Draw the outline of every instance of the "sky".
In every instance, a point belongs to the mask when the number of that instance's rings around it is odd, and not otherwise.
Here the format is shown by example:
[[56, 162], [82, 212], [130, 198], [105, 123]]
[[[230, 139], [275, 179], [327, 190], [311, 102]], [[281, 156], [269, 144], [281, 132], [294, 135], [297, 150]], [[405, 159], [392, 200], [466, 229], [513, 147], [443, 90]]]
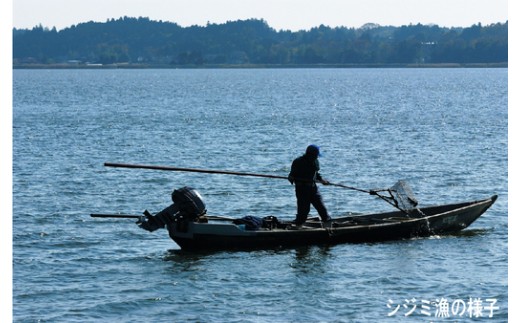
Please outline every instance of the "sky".
[[508, 0], [318, 0], [153, 0], [13, 0], [13, 27], [18, 28], [31, 28], [40, 24], [44, 27], [62, 29], [82, 22], [95, 21], [104, 23], [107, 19], [125, 17], [147, 17], [153, 20], [175, 22], [182, 26], [200, 25], [252, 18], [263, 19], [275, 30], [306, 30], [323, 24], [331, 27], [342, 26], [358, 28], [367, 23], [397, 26], [412, 24], [434, 24], [446, 27], [466, 27], [480, 22], [484, 25], [508, 21]]

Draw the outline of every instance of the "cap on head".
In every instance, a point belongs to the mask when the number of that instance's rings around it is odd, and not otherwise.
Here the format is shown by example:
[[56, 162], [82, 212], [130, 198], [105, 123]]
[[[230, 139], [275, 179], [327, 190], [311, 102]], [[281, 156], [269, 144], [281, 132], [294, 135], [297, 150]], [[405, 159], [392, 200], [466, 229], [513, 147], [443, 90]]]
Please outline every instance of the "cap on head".
[[308, 155], [312, 156], [316, 158], [320, 156], [321, 156], [320, 150], [318, 146], [313, 144], [311, 145], [309, 145], [306, 150], [306, 155]]

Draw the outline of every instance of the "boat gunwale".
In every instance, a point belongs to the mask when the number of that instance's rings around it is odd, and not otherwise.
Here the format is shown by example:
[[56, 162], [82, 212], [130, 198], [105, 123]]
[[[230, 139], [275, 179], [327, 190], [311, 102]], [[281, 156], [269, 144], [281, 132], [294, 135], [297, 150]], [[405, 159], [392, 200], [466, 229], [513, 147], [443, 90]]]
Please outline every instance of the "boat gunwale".
[[[425, 208], [447, 207], [461, 205], [460, 207], [453, 208], [441, 213], [420, 217], [403, 218], [402, 220], [389, 222], [345, 225], [343, 227], [340, 222], [337, 223], [341, 225], [328, 227], [318, 226], [320, 227], [305, 226], [301, 229], [271, 229], [249, 230], [240, 230], [236, 236], [255, 236], [273, 234], [282, 234], [302, 232], [314, 232], [347, 231], [366, 228], [367, 230], [388, 227], [396, 226], [404, 224], [412, 224], [418, 222], [429, 221], [434, 219], [448, 216], [452, 213], [458, 213], [468, 209], [474, 208], [483, 205], [489, 204], [485, 210], [478, 215], [480, 216], [486, 209], [492, 205], [497, 198], [497, 194], [487, 198], [473, 201], [430, 206]], [[382, 215], [398, 214], [403, 212], [396, 211], [388, 212], [368, 214], [364, 214], [357, 216], [347, 216], [333, 219], [332, 223], [336, 220], [346, 219], [367, 218], [377, 215], [381, 216], [381, 220], [387, 219]], [[232, 223], [233, 219], [228, 219], [229, 223], [221, 223], [228, 221], [222, 220], [218, 220], [219, 224], [213, 223], [192, 223], [195, 225], [205, 225], [234, 226], [238, 226]], [[321, 224], [322, 222], [313, 220], [311, 223], [315, 225]], [[195, 234], [211, 234], [209, 233], [202, 233], [192, 232]]]

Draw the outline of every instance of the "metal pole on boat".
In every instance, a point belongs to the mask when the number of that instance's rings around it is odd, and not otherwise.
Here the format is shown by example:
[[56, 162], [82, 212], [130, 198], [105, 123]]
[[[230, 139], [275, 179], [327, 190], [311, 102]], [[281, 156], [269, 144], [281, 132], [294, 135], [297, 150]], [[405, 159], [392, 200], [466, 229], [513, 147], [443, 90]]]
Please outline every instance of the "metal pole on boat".
[[333, 183], [329, 183], [328, 185], [340, 187], [344, 188], [358, 191], [368, 193], [372, 195], [375, 195], [375, 191], [371, 191], [357, 188], [348, 186], [341, 184]]
[[99, 218], [126, 218], [139, 219], [144, 217], [144, 215], [140, 215], [122, 214], [92, 214], [89, 216]]
[[[91, 217], [100, 218], [118, 218], [122, 219], [123, 218], [138, 219], [145, 218], [145, 215], [122, 214], [90, 214]], [[224, 221], [231, 221], [235, 220], [235, 218], [223, 216], [211, 215], [204, 215], [203, 217], [209, 219], [207, 220]]]

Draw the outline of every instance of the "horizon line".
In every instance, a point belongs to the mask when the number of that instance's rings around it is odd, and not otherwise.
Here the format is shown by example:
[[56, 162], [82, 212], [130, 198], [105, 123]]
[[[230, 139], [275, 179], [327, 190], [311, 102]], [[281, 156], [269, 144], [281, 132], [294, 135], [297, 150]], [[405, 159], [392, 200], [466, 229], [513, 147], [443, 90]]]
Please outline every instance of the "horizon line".
[[312, 27], [300, 29], [292, 29], [276, 28], [269, 24], [267, 20], [263, 18], [252, 18], [229, 20], [225, 22], [213, 22], [207, 21], [205, 25], [201, 24], [182, 25], [174, 21], [167, 21], [160, 19], [156, 20], [148, 17], [141, 16], [137, 17], [124, 15], [117, 18], [106, 18], [105, 21], [93, 20], [84, 21], [69, 25], [63, 28], [44, 26], [41, 22], [31, 27], [19, 27], [13, 26], [13, 29], [22, 30], [29, 30], [40, 27], [49, 30], [56, 29], [58, 32], [78, 25], [90, 23], [107, 23], [113, 20], [119, 20], [127, 18], [132, 19], [147, 19], [153, 22], [167, 23], [176, 24], [182, 28], [199, 27], [206, 27], [209, 25], [222, 25], [231, 22], [254, 20], [263, 21], [271, 28], [277, 31], [288, 31], [295, 32], [306, 31], [323, 26], [334, 29], [335, 28], [360, 29], [368, 25], [374, 25], [378, 27], [398, 27], [414, 25], [435, 26], [442, 28], [468, 28], [479, 24], [483, 27], [490, 26], [496, 24], [504, 24], [508, 23], [508, 18], [503, 22], [497, 22], [486, 24], [479, 22], [472, 23], [471, 25], [465, 26], [450, 26], [440, 25], [432, 22], [428, 23], [421, 23], [421, 22], [396, 25], [386, 24], [381, 24], [374, 22], [367, 22], [358, 27], [339, 25], [333, 26], [322, 23]]

